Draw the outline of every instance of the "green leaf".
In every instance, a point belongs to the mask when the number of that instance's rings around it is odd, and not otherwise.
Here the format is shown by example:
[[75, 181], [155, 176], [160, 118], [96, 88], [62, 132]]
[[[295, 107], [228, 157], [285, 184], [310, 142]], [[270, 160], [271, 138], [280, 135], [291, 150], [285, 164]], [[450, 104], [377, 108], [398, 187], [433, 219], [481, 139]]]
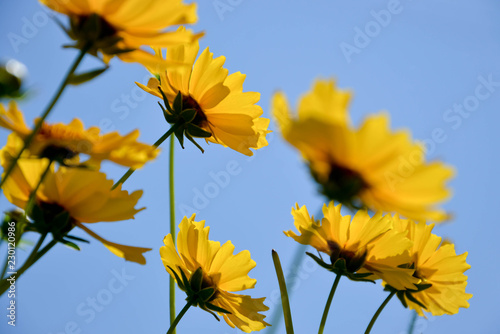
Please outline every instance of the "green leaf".
[[68, 79], [68, 84], [73, 85], [78, 85], [89, 81], [95, 78], [106, 71], [109, 67], [105, 67], [103, 68], [97, 69], [87, 72], [79, 74], [72, 74]]
[[203, 129], [195, 124], [190, 123], [186, 125], [186, 132], [188, 132], [190, 136], [201, 138], [208, 138], [212, 136], [212, 133]]

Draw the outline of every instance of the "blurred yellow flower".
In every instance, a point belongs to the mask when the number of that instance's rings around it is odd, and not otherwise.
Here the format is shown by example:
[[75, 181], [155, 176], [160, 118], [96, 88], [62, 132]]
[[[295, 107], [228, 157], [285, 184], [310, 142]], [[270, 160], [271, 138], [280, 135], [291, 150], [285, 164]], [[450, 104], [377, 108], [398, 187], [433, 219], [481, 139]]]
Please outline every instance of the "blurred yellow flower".
[[293, 117], [290, 111], [291, 109], [285, 96], [282, 92], [275, 93], [272, 103], [273, 115], [280, 129], [284, 138], [290, 137], [290, 126], [293, 122], [310, 118], [319, 119], [326, 122], [341, 124], [350, 124], [350, 119], [348, 111], [348, 106], [350, 101], [351, 95], [349, 91], [337, 89], [334, 80], [320, 80], [315, 81], [312, 90], [301, 97], [298, 104], [297, 113], [297, 117]]
[[427, 225], [423, 222], [417, 223], [410, 220], [401, 219], [396, 216], [394, 220], [394, 228], [399, 231], [408, 232], [408, 238], [414, 242], [409, 251], [411, 258], [410, 262], [415, 271], [414, 276], [421, 279], [421, 284], [430, 286], [421, 291], [406, 291], [393, 287], [399, 290], [397, 294], [403, 304], [416, 311], [420, 316], [424, 316], [423, 310], [435, 316], [446, 314], [452, 315], [458, 313], [460, 307], [469, 308], [468, 300], [473, 296], [465, 292], [467, 284], [467, 276], [463, 273], [471, 267], [466, 262], [467, 252], [457, 256], [453, 244], [442, 242], [442, 238], [432, 233], [433, 225]]
[[[274, 96], [272, 105], [273, 111], [285, 139], [299, 150], [309, 165], [311, 173], [321, 188], [321, 192], [330, 199], [355, 207], [366, 207], [375, 211], [394, 212], [415, 220], [430, 220], [439, 222], [448, 218], [447, 214], [435, 206], [450, 196], [450, 192], [446, 187], [446, 183], [454, 174], [453, 169], [440, 162], [425, 162], [425, 148], [412, 141], [408, 131], [391, 132], [389, 125], [389, 116], [384, 113], [368, 116], [358, 130], [349, 124], [343, 103], [331, 104], [332, 94], [320, 94], [316, 88], [310, 95], [314, 95], [316, 102], [311, 98], [301, 100], [301, 110], [307, 110], [305, 102], [309, 101], [312, 109], [304, 116], [292, 121], [289, 107], [283, 94], [279, 93]], [[331, 113], [338, 116], [329, 120], [324, 116], [329, 110], [320, 108], [332, 108]]]
[[[268, 131], [269, 119], [260, 117], [263, 112], [261, 107], [255, 104], [260, 100], [260, 94], [256, 92], [243, 92], [243, 83], [245, 79], [245, 75], [238, 72], [228, 75], [228, 70], [222, 67], [226, 58], [222, 56], [214, 59], [212, 54], [207, 47], [195, 61], [199, 48], [199, 43], [196, 41], [189, 44], [173, 47], [167, 49], [166, 59], [170, 61], [193, 64], [192, 68], [179, 67], [159, 73], [159, 80], [155, 78], [150, 79], [147, 86], [137, 83], [141, 88], [155, 96], [163, 98], [159, 88], [163, 91], [171, 104], [179, 92], [182, 94], [183, 109], [196, 109], [196, 115], [192, 124], [211, 134], [206, 140], [232, 149], [249, 156], [254, 153], [249, 148], [258, 149], [267, 145], [266, 135]], [[162, 50], [155, 50], [158, 57], [162, 57]], [[148, 68], [153, 74], [157, 74], [154, 68]]]
[[[35, 221], [37, 230], [43, 232], [49, 232], [56, 236], [64, 237], [73, 227], [78, 226], [90, 235], [103, 243], [112, 253], [129, 261], [145, 264], [146, 260], [142, 254], [152, 249], [121, 245], [110, 242], [97, 235], [82, 223], [110, 222], [133, 219], [136, 213], [144, 209], [134, 209], [135, 206], [142, 195], [142, 191], [136, 191], [130, 194], [119, 187], [115, 190], [109, 191], [114, 181], [106, 179], [105, 173], [78, 168], [69, 168], [61, 167], [56, 171], [51, 163], [51, 168], [38, 189], [35, 199], [36, 207], [42, 211], [43, 221]], [[22, 209], [26, 208], [30, 195], [34, 190], [39, 181], [42, 174], [47, 168], [49, 159], [20, 159], [13, 171], [2, 187], [5, 197], [13, 204]], [[69, 214], [69, 219], [64, 222], [64, 226], [55, 226], [56, 218], [65, 213]], [[28, 214], [34, 216], [38, 216], [32, 209]]]
[[[155, 158], [159, 152], [155, 147], [138, 142], [139, 131], [135, 130], [124, 136], [114, 132], [103, 135], [100, 134], [100, 128], [92, 127], [86, 130], [79, 119], [75, 119], [66, 125], [62, 123], [50, 124], [44, 122], [41, 128], [28, 148], [29, 153], [24, 153], [23, 157], [41, 157], [70, 159], [80, 154], [87, 154], [91, 159], [84, 163], [88, 165], [97, 164], [103, 160], [109, 160], [121, 165], [136, 169], [141, 167], [147, 162]], [[11, 102], [7, 110], [0, 103], [0, 126], [14, 132], [8, 136], [7, 144], [3, 149], [2, 155], [16, 156], [23, 145], [23, 141], [28, 137], [31, 131], [26, 124], [22, 113], [17, 107], [16, 102]]]
[[[328, 254], [331, 264], [327, 264], [314, 257], [318, 263], [325, 267], [338, 268], [337, 261], [342, 260], [345, 264], [346, 271], [341, 273], [352, 279], [381, 279], [403, 289], [415, 289], [415, 284], [420, 281], [412, 276], [414, 271], [410, 269], [398, 268], [399, 265], [406, 265], [411, 260], [406, 252], [413, 243], [405, 237], [406, 231], [394, 231], [392, 219], [389, 215], [376, 214], [371, 218], [365, 210], [358, 211], [351, 220], [351, 216], [341, 214], [341, 204], [335, 206], [333, 201], [323, 207], [324, 218], [317, 222], [308, 212], [306, 206], [293, 208], [294, 224], [300, 235], [291, 230], [285, 231], [285, 235], [304, 245], [310, 245], [320, 252]], [[390, 266], [385, 263], [383, 259], [396, 257], [400, 262], [394, 265]], [[331, 270], [338, 274], [337, 270]], [[368, 276], [368, 272], [374, 275]]]
[[[221, 246], [219, 242], [209, 240], [209, 226], [205, 227], [204, 221], [196, 222], [194, 213], [190, 218], [184, 217], [179, 226], [180, 231], [177, 236], [177, 251], [174, 244], [172, 235], [168, 234], [164, 239], [165, 246], [160, 248], [160, 255], [167, 272], [175, 279], [181, 288], [185, 285], [178, 279], [184, 275], [189, 281], [193, 281], [193, 276], [201, 271], [202, 276], [201, 289], [209, 292], [205, 300], [198, 300], [199, 306], [207, 311], [214, 310], [225, 319], [232, 328], [236, 327], [247, 333], [260, 330], [270, 325], [263, 320], [265, 316], [258, 313], [270, 309], [263, 304], [264, 298], [254, 299], [247, 295], [236, 294], [232, 292], [250, 289], [255, 286], [257, 280], [249, 278], [248, 273], [256, 264], [250, 257], [250, 252], [246, 250], [234, 255], [234, 247], [230, 240]], [[231, 313], [219, 312], [218, 308], [225, 310]]]
[[165, 31], [170, 27], [185, 24], [191, 24], [197, 22], [196, 4], [184, 4], [182, 0], [128, 0], [118, 1], [104, 0], [100, 1], [92, 0], [73, 0], [69, 1], [53, 0], [40, 0], [40, 2], [53, 10], [68, 16], [70, 20], [70, 26], [68, 33], [72, 39], [77, 40], [76, 48], [83, 48], [87, 43], [92, 43], [92, 47], [89, 52], [94, 55], [101, 51], [106, 62], [115, 55], [125, 62], [139, 62], [146, 65], [157, 65], [159, 60], [150, 53], [139, 48], [142, 46], [167, 47], [192, 41], [196, 37], [189, 30], [177, 31]]

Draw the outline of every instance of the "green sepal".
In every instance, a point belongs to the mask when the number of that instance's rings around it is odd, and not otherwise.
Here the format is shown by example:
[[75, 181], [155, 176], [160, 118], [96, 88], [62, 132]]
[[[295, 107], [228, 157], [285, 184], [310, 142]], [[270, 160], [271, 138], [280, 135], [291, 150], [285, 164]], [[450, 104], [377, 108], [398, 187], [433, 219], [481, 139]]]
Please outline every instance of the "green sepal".
[[178, 266], [179, 269], [182, 277], [182, 281], [184, 286], [185, 286], [186, 290], [186, 292], [188, 295], [189, 296], [193, 294], [193, 290], [191, 288], [190, 283], [187, 277], [181, 267]]
[[184, 129], [181, 127], [174, 131], [174, 133], [178, 140], [182, 148], [184, 149]]
[[191, 275], [190, 284], [191, 289], [196, 292], [200, 291], [201, 289], [202, 284], [203, 280], [203, 275], [201, 267], [200, 267]]
[[174, 100], [173, 105], [173, 110], [175, 114], [180, 114], [182, 111], [183, 102], [182, 99], [182, 95], [180, 91], [179, 91]]
[[231, 314], [231, 312], [210, 303], [205, 303], [205, 306], [211, 310], [215, 311], [220, 313]]
[[321, 259], [315, 255], [311, 253], [307, 252], [306, 251], [306, 255], [307, 255], [313, 259], [317, 264], [326, 269], [330, 271], [332, 270], [332, 266], [327, 264]]
[[106, 67], [79, 74], [73, 73], [68, 79], [68, 84], [73, 85], [79, 85], [83, 83], [87, 82], [95, 78], [106, 71], [109, 67], [107, 65]]
[[194, 124], [190, 123], [189, 122], [186, 126], [186, 132], [193, 137], [202, 138], [208, 138], [212, 136], [212, 133], [209, 132]]
[[52, 227], [52, 233], [56, 233], [60, 232], [66, 227], [69, 222], [70, 218], [69, 212], [65, 211], [63, 211], [54, 217], [53, 221], [51, 223]]
[[206, 288], [199, 291], [198, 295], [200, 299], [204, 302], [205, 302], [209, 301], [212, 296], [214, 295], [215, 291], [214, 289], [209, 287], [210, 288]]
[[167, 266], [171, 271], [172, 272], [179, 287], [182, 291], [186, 291], [186, 289], [181, 279], [173, 269], [169, 266]]
[[63, 239], [59, 239], [58, 241], [71, 248], [76, 249], [74, 250], [80, 251], [80, 248], [74, 243], [70, 241]]
[[423, 284], [415, 284], [416, 288], [417, 286], [417, 291], [419, 292], [427, 289], [431, 287], [433, 285], [431, 284], [427, 284], [421, 283]]
[[405, 295], [405, 291], [398, 291], [396, 294], [396, 295], [401, 302], [404, 307], [407, 308], [408, 308], [408, 305], [406, 301]]
[[39, 225], [44, 226], [45, 224], [45, 220], [44, 216], [43, 211], [38, 204], [35, 203], [32, 207], [30, 212], [28, 214], [32, 219], [34, 222], [34, 224], [38, 226]]
[[200, 308], [209, 313], [218, 321], [220, 321], [219, 317], [212, 311], [208, 308], [207, 307], [206, 305], [209, 305], [207, 304], [202, 304], [198, 306], [200, 307]]
[[172, 109], [168, 100], [168, 99], [163, 91], [159, 85], [158, 88], [162, 96], [166, 109], [172, 114], [174, 114], [174, 110]]
[[427, 309], [425, 305], [424, 305], [414, 297], [410, 291], [406, 291], [405, 296], [412, 302], [416, 304], [425, 309]]
[[202, 153], [204, 153], [204, 151], [202, 147], [193, 139], [189, 133], [185, 132], [185, 134], [186, 138], [194, 144], [197, 148], [201, 150]]
[[65, 238], [66, 238], [82, 242], [86, 243], [90, 243], [91, 242], [85, 239], [74, 236], [68, 235], [66, 235]]
[[196, 116], [197, 113], [195, 109], [186, 109], [182, 111], [180, 115], [186, 123], [189, 123], [193, 121]]

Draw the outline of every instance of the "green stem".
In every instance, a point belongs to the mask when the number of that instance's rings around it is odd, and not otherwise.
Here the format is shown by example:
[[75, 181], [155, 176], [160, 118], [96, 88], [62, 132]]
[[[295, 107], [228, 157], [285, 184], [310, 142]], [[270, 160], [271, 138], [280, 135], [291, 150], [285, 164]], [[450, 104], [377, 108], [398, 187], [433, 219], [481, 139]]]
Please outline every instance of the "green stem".
[[365, 334], [369, 334], [372, 328], [378, 317], [384, 308], [395, 294], [396, 292], [397, 291], [392, 291], [380, 306], [372, 318], [365, 332]]
[[32, 132], [25, 138], [23, 147], [18, 153], [16, 157], [12, 160], [9, 166], [6, 170], [4, 175], [0, 182], [0, 188], [2, 187], [6, 180], [13, 170], [17, 162], [20, 158], [25, 149], [31, 144], [36, 135], [39, 131], [43, 123], [59, 99], [67, 85], [71, 77], [75, 71], [82, 60], [86, 53], [91, 47], [91, 43], [87, 43], [80, 51], [77, 57], [68, 71], [62, 82], [60, 84], [55, 94], [42, 114], [35, 126]]
[[413, 311], [412, 314], [412, 318], [411, 318], [408, 330], [408, 334], [413, 334], [414, 332], [416, 322], [418, 315], [416, 311]]
[[[175, 247], [175, 237], [176, 233], [175, 218], [175, 199], [174, 176], [174, 160], [175, 138], [174, 136], [171, 136], [170, 146], [169, 163], [169, 191], [170, 213], [170, 233], [174, 242]], [[169, 284], [169, 297], [170, 317], [170, 321], [171, 325], [175, 322], [175, 281], [170, 275]], [[174, 326], [173, 332], [171, 333], [176, 333]]]
[[171, 325], [168, 331], [167, 330], [167, 334], [171, 334], [175, 333], [175, 329], [177, 325], [189, 308], [193, 304], [193, 300], [188, 300], [187, 304], [186, 304], [177, 316]]
[[[16, 282], [26, 270], [33, 265], [48, 251], [58, 242], [55, 240], [53, 240], [48, 244], [40, 251], [33, 256], [34, 252], [32, 252], [30, 256], [31, 260], [29, 259], [25, 262], [23, 266], [17, 271], [16, 278]], [[6, 279], [2, 279], [0, 286], [0, 296], [9, 289], [10, 284]], [[37, 244], [39, 248], [42, 243], [45, 236], [42, 237]]]
[[[179, 124], [175, 123], [176, 124], [172, 125], [168, 131], [153, 144], [154, 147], [158, 147], [178, 128]], [[119, 186], [117, 185], [123, 184], [135, 171], [135, 169], [131, 168], [112, 186], [111, 190], [113, 190]]]
[[283, 313], [285, 322], [286, 332], [288, 334], [294, 334], [293, 325], [291, 311], [289, 303], [289, 299], [287, 291], [285, 279], [283, 273], [282, 268], [279, 257], [276, 251], [272, 249], [272, 256], [280, 288], [282, 305]]
[[332, 301], [339, 282], [342, 275], [337, 274], [335, 279], [326, 304], [325, 307], [321, 321], [319, 329], [318, 334], [322, 334], [323, 333], [327, 318]]

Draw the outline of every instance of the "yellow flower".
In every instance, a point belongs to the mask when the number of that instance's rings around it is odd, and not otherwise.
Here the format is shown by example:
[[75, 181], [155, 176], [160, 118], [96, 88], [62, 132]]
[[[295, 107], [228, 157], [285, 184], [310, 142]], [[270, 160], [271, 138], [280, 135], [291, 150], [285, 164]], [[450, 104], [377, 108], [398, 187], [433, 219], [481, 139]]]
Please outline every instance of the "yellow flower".
[[311, 91], [303, 95], [299, 101], [298, 106], [297, 117], [293, 120], [290, 113], [291, 109], [284, 94], [280, 92], [275, 93], [272, 103], [273, 113], [281, 132], [285, 138], [289, 138], [290, 125], [297, 120], [302, 120], [310, 118], [320, 119], [326, 122], [341, 124], [349, 124], [350, 120], [348, 110], [348, 105], [352, 94], [348, 91], [337, 89], [334, 80], [317, 80], [314, 85]]
[[[37, 231], [49, 232], [56, 236], [64, 237], [76, 225], [101, 242], [114, 254], [127, 260], [143, 264], [147, 263], [142, 253], [152, 249], [120, 245], [107, 241], [90, 230], [82, 223], [110, 222], [131, 219], [144, 208], [138, 209], [134, 208], [142, 195], [142, 191], [136, 191], [130, 194], [119, 187], [110, 192], [113, 181], [106, 179], [105, 173], [78, 168], [70, 168], [60, 167], [56, 172], [53, 164], [37, 192], [35, 200], [37, 206], [43, 213], [42, 222], [34, 216]], [[26, 208], [30, 195], [38, 183], [43, 172], [49, 163], [49, 159], [20, 159], [13, 171], [2, 187], [6, 198], [13, 204], [22, 209]], [[69, 216], [62, 226], [55, 226], [56, 219], [66, 212]], [[38, 216], [33, 210], [27, 214]]]
[[150, 53], [140, 49], [141, 46], [168, 47], [182, 43], [190, 42], [195, 36], [189, 31], [166, 31], [169, 27], [178, 25], [195, 23], [197, 21], [196, 4], [185, 5], [181, 0], [126, 0], [118, 1], [104, 0], [100, 1], [90, 0], [72, 0], [68, 1], [54, 0], [40, 0], [40, 2], [53, 10], [68, 16], [70, 20], [71, 26], [68, 32], [71, 38], [77, 40], [75, 47], [81, 48], [88, 43], [93, 43], [90, 53], [96, 55], [100, 51], [103, 55], [106, 62], [115, 55], [125, 62], [138, 62], [151, 65], [158, 64], [158, 60]]
[[[50, 124], [44, 122], [40, 130], [29, 147], [29, 154], [25, 154], [24, 157], [32, 156], [36, 157], [61, 158], [66, 158], [70, 159], [79, 154], [85, 154], [90, 156], [90, 161], [85, 162], [89, 164], [98, 163], [103, 160], [109, 160], [118, 164], [136, 169], [141, 167], [147, 162], [155, 158], [159, 152], [155, 147], [138, 142], [139, 131], [135, 130], [124, 136], [119, 135], [116, 131], [101, 136], [99, 127], [92, 127], [86, 130], [79, 119], [75, 119], [67, 125], [62, 123]], [[15, 103], [11, 102], [7, 110], [0, 103], [0, 126], [12, 131], [8, 138], [7, 144], [3, 151], [3, 155], [15, 156], [22, 147], [24, 141], [31, 131], [25, 123], [23, 115]]]
[[[332, 94], [319, 94], [317, 88], [313, 94], [316, 100], [324, 103], [310, 102], [312, 110], [307, 117], [300, 117], [294, 121], [290, 117], [290, 110], [283, 94], [276, 94], [273, 99], [273, 113], [278, 121], [285, 139], [299, 150], [309, 165], [312, 175], [320, 185], [322, 193], [330, 199], [355, 207], [365, 206], [375, 211], [393, 212], [417, 220], [430, 220], [438, 222], [447, 219], [448, 215], [443, 210], [436, 208], [437, 204], [449, 197], [450, 193], [445, 184], [454, 174], [453, 169], [439, 162], [425, 162], [425, 149], [420, 145], [412, 141], [408, 131], [391, 132], [389, 125], [389, 116], [383, 113], [369, 116], [358, 129], [353, 128], [344, 116], [344, 122], [340, 116], [346, 112], [342, 107], [330, 107], [336, 105], [328, 102]], [[332, 117], [328, 120], [318, 115], [329, 114], [327, 108], [334, 108], [330, 111], [338, 117]], [[306, 98], [301, 102], [301, 110], [306, 110]]]
[[[190, 218], [184, 217], [179, 226], [180, 231], [177, 236], [177, 251], [174, 244], [172, 234], [167, 235], [164, 239], [165, 246], [160, 248], [160, 255], [167, 271], [177, 282], [181, 288], [184, 283], [178, 279], [184, 274], [189, 281], [193, 281], [193, 277], [197, 271], [202, 273], [202, 279], [201, 288], [205, 290], [211, 289], [212, 294], [208, 295], [204, 301], [199, 301], [201, 307], [207, 311], [216, 310], [232, 328], [236, 327], [245, 332], [258, 331], [270, 325], [263, 320], [265, 316], [258, 313], [269, 309], [263, 304], [264, 298], [254, 299], [247, 295], [236, 294], [232, 292], [254, 288], [257, 280], [249, 278], [248, 273], [256, 264], [250, 257], [250, 252], [246, 250], [234, 255], [234, 247], [230, 240], [221, 246], [219, 242], [209, 240], [209, 227], [204, 225], [204, 221], [196, 222], [194, 213]], [[219, 312], [216, 308], [225, 310], [231, 313]]]
[[[284, 232], [286, 236], [292, 237], [296, 241], [305, 245], [310, 245], [320, 252], [327, 254], [332, 264], [327, 264], [313, 256], [318, 263], [325, 267], [331, 267], [331, 271], [347, 275], [351, 279], [382, 279], [403, 289], [409, 288], [414, 289], [419, 280], [413, 277], [413, 270], [400, 268], [397, 266], [407, 264], [410, 260], [409, 256], [405, 253], [412, 243], [405, 237], [406, 231], [394, 231], [392, 219], [389, 215], [376, 214], [371, 218], [365, 210], [358, 211], [351, 220], [351, 215], [341, 216], [341, 204], [335, 206], [333, 201], [323, 207], [324, 218], [319, 221], [310, 216], [305, 206], [293, 208], [294, 224], [300, 235], [291, 230]], [[400, 262], [395, 265], [386, 265], [385, 258], [397, 258]], [[345, 263], [344, 271], [335, 270], [340, 268], [337, 263], [340, 259]], [[368, 272], [374, 275], [368, 276]]]
[[[159, 80], [155, 78], [150, 79], [147, 86], [137, 83], [141, 88], [155, 96], [162, 98], [159, 86], [171, 104], [179, 92], [182, 94], [183, 109], [196, 109], [196, 116], [191, 123], [212, 135], [205, 140], [228, 147], [249, 156], [254, 153], [249, 148], [258, 149], [268, 145], [265, 137], [268, 132], [269, 119], [259, 117], [263, 114], [262, 107], [255, 104], [260, 100], [260, 94], [256, 92], [243, 92], [243, 83], [246, 76], [239, 72], [228, 75], [228, 70], [222, 67], [226, 58], [222, 56], [214, 59], [208, 48], [204, 50], [195, 62], [199, 49], [199, 43], [196, 41], [192, 43], [167, 49], [166, 60], [171, 61], [193, 64], [192, 68], [178, 67], [159, 74]], [[162, 50], [155, 50], [158, 57], [162, 57]], [[149, 68], [152, 73], [157, 74], [154, 68]]]
[[446, 314], [452, 315], [458, 313], [460, 307], [468, 308], [470, 304], [466, 301], [473, 296], [465, 292], [467, 284], [467, 277], [463, 273], [471, 267], [466, 262], [467, 252], [457, 256], [453, 244], [442, 242], [442, 238], [432, 233], [433, 225], [427, 225], [422, 222], [416, 223], [410, 220], [401, 219], [396, 216], [394, 220], [395, 224], [394, 228], [399, 231], [408, 231], [408, 238], [413, 241], [413, 246], [409, 250], [412, 265], [415, 269], [415, 277], [421, 279], [421, 284], [429, 285], [431, 286], [421, 291], [399, 291], [397, 296], [407, 304], [409, 308], [415, 310], [420, 316], [424, 316], [424, 310], [435, 316]]

